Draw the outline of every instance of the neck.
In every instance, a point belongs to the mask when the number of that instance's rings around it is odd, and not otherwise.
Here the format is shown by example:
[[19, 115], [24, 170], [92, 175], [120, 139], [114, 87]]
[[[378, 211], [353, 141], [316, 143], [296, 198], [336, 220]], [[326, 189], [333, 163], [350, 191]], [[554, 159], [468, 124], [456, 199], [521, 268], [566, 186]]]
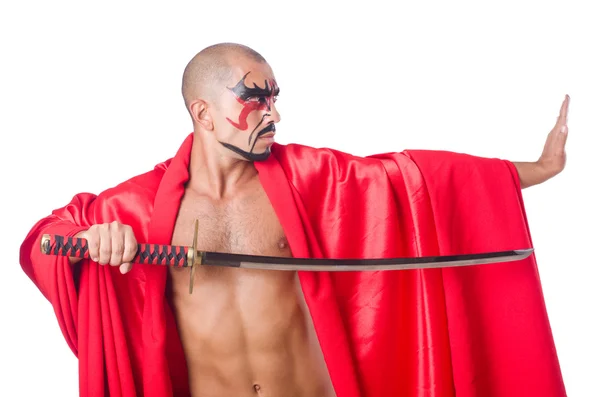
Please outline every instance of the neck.
[[211, 137], [201, 131], [195, 131], [191, 152], [190, 163], [190, 178], [188, 183], [188, 187], [197, 192], [211, 197], [215, 199], [221, 199], [232, 195], [241, 187], [256, 177], [258, 173], [252, 162], [235, 158], [230, 150], [224, 147]]

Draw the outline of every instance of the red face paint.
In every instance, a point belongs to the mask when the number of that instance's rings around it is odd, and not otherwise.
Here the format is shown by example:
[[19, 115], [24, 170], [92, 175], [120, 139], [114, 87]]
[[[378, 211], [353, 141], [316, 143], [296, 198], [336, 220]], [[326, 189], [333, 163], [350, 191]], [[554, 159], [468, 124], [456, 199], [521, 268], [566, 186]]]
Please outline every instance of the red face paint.
[[243, 131], [248, 129], [247, 117], [254, 111], [270, 111], [273, 103], [275, 102], [275, 98], [278, 94], [279, 90], [274, 80], [269, 81], [265, 80], [265, 88], [258, 87], [255, 83], [253, 87], [247, 87], [244, 82], [245, 79], [248, 73], [232, 88], [230, 88], [236, 99], [243, 107], [238, 117], [237, 123], [229, 118], [226, 119], [236, 128]]
[[257, 110], [267, 110], [271, 108], [265, 103], [261, 101], [245, 101], [239, 97], [236, 97], [236, 99], [243, 107], [238, 117], [238, 122], [234, 122], [229, 118], [226, 119], [236, 128], [243, 131], [248, 129], [247, 119], [250, 113]]
[[[233, 88], [227, 87], [234, 95], [237, 101], [243, 106], [236, 122], [227, 117], [226, 120], [238, 130], [244, 131], [248, 129], [247, 119], [253, 111], [270, 111], [279, 93], [279, 88], [274, 80], [265, 80], [265, 88], [258, 87], [255, 82], [252, 87], [245, 86], [244, 80], [250, 72], [248, 72]], [[265, 127], [263, 123], [269, 113], [264, 113], [258, 123], [249, 135], [248, 139], [249, 151], [244, 150], [229, 143], [223, 142], [219, 142], [224, 146], [247, 159], [251, 161], [262, 161], [267, 159], [270, 154], [270, 147], [266, 149], [264, 153], [253, 153], [254, 147], [259, 137], [270, 132], [275, 132], [275, 124], [269, 121]], [[263, 128], [259, 130], [262, 124]], [[252, 143], [253, 137], [255, 141]]]

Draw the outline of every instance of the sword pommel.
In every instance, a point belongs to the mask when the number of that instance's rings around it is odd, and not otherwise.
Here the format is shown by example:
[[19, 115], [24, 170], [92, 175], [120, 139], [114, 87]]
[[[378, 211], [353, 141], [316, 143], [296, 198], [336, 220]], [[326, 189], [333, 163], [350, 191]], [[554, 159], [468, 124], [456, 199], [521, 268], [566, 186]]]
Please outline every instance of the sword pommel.
[[41, 251], [42, 253], [48, 255], [50, 252], [51, 247], [50, 240], [50, 236], [49, 234], [45, 234], [43, 235], [42, 236], [40, 245]]

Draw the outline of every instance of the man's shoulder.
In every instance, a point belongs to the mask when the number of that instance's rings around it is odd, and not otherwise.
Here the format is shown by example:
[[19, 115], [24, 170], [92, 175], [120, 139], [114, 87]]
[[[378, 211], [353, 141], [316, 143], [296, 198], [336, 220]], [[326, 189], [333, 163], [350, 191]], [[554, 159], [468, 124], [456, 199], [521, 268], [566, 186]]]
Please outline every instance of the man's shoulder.
[[386, 156], [386, 154], [359, 155], [338, 149], [329, 147], [315, 147], [297, 143], [290, 143], [288, 144], [275, 144], [272, 148], [272, 153], [284, 169], [292, 171], [298, 169], [303, 172], [311, 170], [319, 171], [322, 174], [324, 167], [335, 172], [340, 172], [349, 167], [360, 167], [364, 166], [368, 167], [381, 164], [381, 158]]
[[98, 197], [104, 201], [119, 198], [124, 195], [126, 195], [136, 201], [147, 199], [153, 200], [162, 179], [172, 160], [171, 158], [155, 165], [153, 169], [129, 178], [118, 184], [105, 190]]
[[383, 169], [384, 165], [381, 158], [355, 155], [341, 150], [328, 147], [313, 147], [301, 144], [293, 143], [284, 145], [280, 144], [272, 148], [273, 157], [281, 167], [287, 179], [300, 194], [313, 194], [316, 186], [329, 186], [343, 182], [343, 186], [353, 186], [369, 178], [379, 178], [385, 174]]
[[314, 160], [329, 161], [334, 160], [338, 161], [351, 160], [364, 160], [369, 158], [367, 157], [356, 155], [342, 150], [329, 147], [316, 147], [298, 143], [293, 143], [281, 144], [275, 143], [272, 148], [272, 152], [279, 161], [291, 162], [309, 159], [312, 161]]

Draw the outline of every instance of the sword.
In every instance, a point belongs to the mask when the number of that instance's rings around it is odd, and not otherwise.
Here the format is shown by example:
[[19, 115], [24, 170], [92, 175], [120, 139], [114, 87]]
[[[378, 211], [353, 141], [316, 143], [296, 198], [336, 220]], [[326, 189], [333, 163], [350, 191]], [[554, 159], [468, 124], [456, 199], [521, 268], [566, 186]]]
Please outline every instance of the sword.
[[[360, 259], [303, 258], [291, 257], [279, 257], [223, 253], [197, 250], [198, 220], [195, 221], [194, 238], [191, 246], [181, 246], [140, 243], [132, 263], [160, 265], [173, 267], [190, 268], [190, 277], [189, 294], [193, 292], [193, 283], [195, 271], [198, 266], [214, 266], [256, 269], [290, 271], [363, 271], [424, 269], [476, 265], [508, 262], [521, 260], [531, 256], [533, 248], [462, 255]], [[41, 250], [43, 254], [75, 257], [89, 260], [89, 252], [87, 239], [48, 234], [43, 234], [41, 241]]]

